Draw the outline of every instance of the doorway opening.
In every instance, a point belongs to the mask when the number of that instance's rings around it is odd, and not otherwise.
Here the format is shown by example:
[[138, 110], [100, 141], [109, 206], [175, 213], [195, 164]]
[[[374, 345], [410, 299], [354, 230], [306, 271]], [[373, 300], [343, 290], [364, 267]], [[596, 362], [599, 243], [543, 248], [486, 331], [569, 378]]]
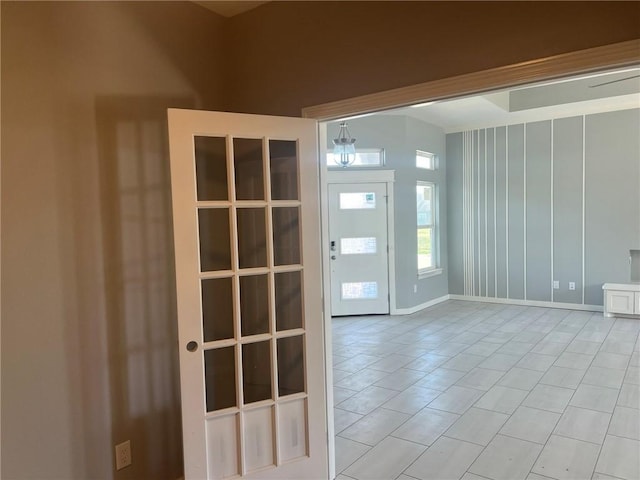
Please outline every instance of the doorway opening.
[[[496, 274], [496, 267], [505, 268], [497, 257], [488, 254], [506, 246], [497, 245], [496, 227], [487, 221], [498, 202], [491, 203], [494, 195], [500, 195], [496, 189], [481, 190], [477, 185], [484, 185], [485, 177], [490, 185], [496, 170], [472, 170], [473, 178], [466, 179], [475, 196], [465, 200], [461, 192], [448, 191], [447, 137], [457, 133], [483, 131], [471, 140], [471, 149], [491, 167], [494, 161], [491, 156], [498, 147], [500, 128], [504, 127], [504, 141], [508, 142], [508, 132], [511, 126], [522, 125], [523, 137], [532, 132], [526, 126], [573, 117], [587, 116], [639, 108], [638, 67], [624, 68], [563, 78], [559, 80], [536, 82], [516, 88], [487, 90], [480, 95], [451, 96], [444, 100], [422, 101], [417, 97], [398, 109], [389, 105], [362, 116], [362, 110], [352, 111], [353, 118], [346, 111], [334, 116], [336, 122], [348, 119], [353, 136], [359, 137], [358, 128], [377, 128], [377, 132], [394, 130], [388, 125], [405, 125], [405, 133], [422, 124], [434, 126], [441, 130], [443, 154], [436, 155], [438, 166], [442, 169], [443, 178], [438, 180], [440, 207], [440, 273], [420, 278], [418, 259], [407, 260], [409, 256], [419, 255], [414, 249], [402, 249], [403, 258], [398, 257], [400, 249], [396, 249], [394, 260], [396, 269], [389, 283], [397, 289], [396, 313], [412, 313], [440, 301], [452, 298], [450, 287], [453, 282], [461, 281], [462, 289], [461, 296], [490, 297], [497, 298], [502, 287], [500, 278]], [[410, 145], [396, 158], [403, 163], [402, 167], [387, 163], [384, 168], [399, 171], [404, 167], [403, 176], [396, 174], [395, 191], [395, 228], [389, 232], [389, 237], [413, 237], [417, 247], [417, 210], [415, 192], [417, 182], [432, 181], [432, 173], [419, 170], [410, 152], [438, 150], [432, 145]], [[446, 213], [452, 209], [464, 210], [468, 232], [459, 231], [461, 241], [470, 243], [458, 245], [462, 253], [455, 268], [463, 272], [462, 278], [452, 279], [449, 248], [451, 230]], [[523, 226], [524, 237], [521, 241], [524, 258], [524, 271], [517, 273], [523, 280], [523, 294], [521, 299], [507, 295], [505, 300], [537, 301], [535, 289], [538, 281], [526, 273], [527, 235], [525, 222]], [[323, 240], [323, 265], [326, 273], [330, 271], [330, 213], [323, 211]], [[320, 124], [320, 142], [321, 158], [325, 158], [328, 134], [326, 130], [334, 124], [330, 121]], [[322, 165], [321, 170], [321, 194], [329, 196], [330, 172]], [[325, 299], [325, 312], [332, 312], [333, 286], [325, 275], [325, 292], [330, 292]], [[564, 302], [562, 292], [555, 292], [550, 281], [543, 288], [549, 292], [549, 303]], [[332, 352], [330, 336], [332, 332], [330, 314], [325, 313], [328, 358]], [[524, 163], [522, 187], [526, 196], [526, 163]], [[329, 360], [327, 367], [328, 377], [332, 378], [332, 365]], [[422, 288], [435, 290], [421, 298]], [[408, 280], [401, 287], [395, 280], [401, 277]], [[548, 232], [551, 239], [550, 249], [553, 256], [553, 232]], [[401, 233], [398, 229], [402, 225], [401, 216], [407, 224]], [[465, 271], [472, 271], [473, 278], [464, 278]], [[445, 286], [441, 291], [434, 286], [439, 281]], [[315, 118], [312, 108], [304, 113]], [[332, 394], [328, 392], [331, 402], [327, 407], [331, 409], [333, 401]], [[386, 145], [382, 144], [388, 160], [390, 160]], [[522, 208], [522, 215], [526, 218], [526, 203]], [[475, 232], [479, 237], [472, 239], [470, 232]], [[549, 270], [554, 271], [554, 263], [550, 261]], [[409, 264], [415, 272], [407, 274]], [[585, 305], [583, 299], [574, 308]], [[477, 223], [477, 217], [483, 218], [484, 222]], [[410, 299], [416, 295], [418, 299], [412, 303]], [[585, 263], [583, 250], [580, 262]], [[340, 364], [336, 362], [335, 368], [340, 371]], [[375, 408], [383, 408], [384, 401]], [[408, 224], [414, 230], [409, 234]], [[413, 188], [413, 194], [409, 195], [409, 188]], [[350, 171], [354, 176], [361, 172]], [[326, 196], [323, 207], [328, 205]], [[526, 161], [526, 149], [522, 161]], [[404, 205], [398, 200], [404, 197]], [[377, 380], [368, 385], [374, 387]], [[551, 216], [551, 230], [554, 224]], [[534, 137], [529, 137], [530, 145]], [[512, 253], [516, 246], [512, 243]]]

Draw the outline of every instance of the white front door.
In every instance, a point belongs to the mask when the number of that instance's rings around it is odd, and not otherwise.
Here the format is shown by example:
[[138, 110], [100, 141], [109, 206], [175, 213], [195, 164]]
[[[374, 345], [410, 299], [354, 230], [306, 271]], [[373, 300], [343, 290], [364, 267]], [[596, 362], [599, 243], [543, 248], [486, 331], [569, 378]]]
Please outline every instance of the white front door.
[[318, 191], [317, 126], [314, 120], [170, 109], [168, 113], [175, 250], [185, 479], [214, 479], [240, 476], [248, 478], [325, 479], [328, 475], [322, 305]]
[[331, 275], [331, 314], [335, 316], [365, 314], [389, 314], [389, 308], [387, 206], [387, 183], [363, 183], [347, 184], [328, 184], [329, 206], [329, 231]]

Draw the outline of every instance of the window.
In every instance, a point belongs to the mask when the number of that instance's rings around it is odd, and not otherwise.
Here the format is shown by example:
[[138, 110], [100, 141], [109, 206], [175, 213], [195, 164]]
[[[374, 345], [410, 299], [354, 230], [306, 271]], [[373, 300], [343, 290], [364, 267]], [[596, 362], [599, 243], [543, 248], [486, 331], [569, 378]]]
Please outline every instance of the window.
[[417, 257], [418, 275], [440, 272], [436, 267], [438, 263], [437, 254], [437, 244], [436, 219], [437, 215], [436, 208], [436, 187], [433, 183], [423, 182], [417, 182], [416, 191], [417, 221]]
[[376, 205], [375, 192], [349, 192], [347, 193], [340, 193], [339, 198], [339, 207], [341, 210], [346, 209], [375, 209]]
[[[349, 167], [369, 167], [384, 166], [384, 149], [356, 149], [355, 160]], [[336, 155], [332, 152], [327, 152], [327, 166], [330, 167], [342, 168], [339, 165], [339, 158], [336, 162]]]
[[416, 167], [424, 169], [435, 170], [436, 166], [436, 158], [435, 154], [419, 150], [416, 150]]

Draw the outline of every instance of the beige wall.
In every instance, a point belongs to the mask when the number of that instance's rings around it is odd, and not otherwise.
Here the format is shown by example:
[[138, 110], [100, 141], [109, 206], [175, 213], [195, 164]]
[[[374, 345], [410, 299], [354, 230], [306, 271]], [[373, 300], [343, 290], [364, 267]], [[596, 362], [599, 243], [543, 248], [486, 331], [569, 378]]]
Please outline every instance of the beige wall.
[[[637, 2], [500, 3], [496, 5], [419, 2], [332, 3], [286, 2], [266, 5], [228, 21], [188, 2], [24, 2], [2, 2], [2, 349], [2, 478], [137, 478], [172, 479], [181, 475], [182, 466], [174, 289], [173, 279], [165, 108], [173, 106], [298, 115], [301, 107], [562, 52], [638, 38]], [[127, 439], [132, 441], [134, 466], [113, 474], [112, 445]], [[351, 21], [344, 25], [335, 19], [342, 10]]]
[[[182, 461], [170, 205], [166, 129], [166, 107], [179, 106], [215, 109], [220, 107], [221, 18], [191, 3], [2, 2], [2, 471], [2, 479], [27, 478], [87, 479], [132, 478], [176, 479], [182, 474]], [[132, 467], [113, 475], [112, 445], [131, 438], [134, 461]]]
[[434, 2], [428, 1], [338, 2], [273, 2], [231, 19], [226, 26], [226, 41], [233, 45], [228, 65], [226, 108], [236, 111], [291, 115], [300, 115], [301, 108], [328, 102], [553, 55], [632, 39], [640, 37], [640, 5], [636, 2], [529, 2]]

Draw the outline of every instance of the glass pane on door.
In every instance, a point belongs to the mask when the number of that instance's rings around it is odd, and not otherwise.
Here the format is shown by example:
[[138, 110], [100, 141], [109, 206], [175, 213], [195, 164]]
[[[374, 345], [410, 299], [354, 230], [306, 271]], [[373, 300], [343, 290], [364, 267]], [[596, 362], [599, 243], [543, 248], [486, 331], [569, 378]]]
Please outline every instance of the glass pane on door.
[[265, 333], [269, 332], [269, 308], [268, 275], [257, 275], [255, 276], [244, 276], [240, 277], [240, 310], [241, 328], [242, 336], [247, 336]]
[[232, 277], [225, 278], [203, 279], [201, 285], [202, 317], [204, 342], [208, 342], [225, 339], [234, 338], [233, 307], [233, 300]]
[[269, 340], [260, 342], [250, 343], [242, 346], [242, 367], [243, 379], [244, 403], [247, 404], [269, 399], [272, 397], [271, 388], [271, 367], [270, 344]]
[[229, 208], [200, 208], [198, 212], [199, 242], [200, 246], [200, 271], [205, 272], [223, 270], [231, 270], [230, 228], [229, 223]]
[[273, 140], [269, 140], [270, 166], [271, 188], [271, 198], [274, 200], [298, 200], [297, 141]]
[[279, 396], [284, 396], [302, 392], [304, 391], [304, 359], [303, 336], [295, 336], [277, 339], [277, 346], [278, 376], [278, 392]]
[[236, 382], [235, 359], [234, 346], [208, 350], [204, 351], [206, 402], [207, 411], [209, 412], [226, 408], [236, 406]]
[[276, 331], [288, 330], [298, 328], [302, 328], [303, 309], [302, 296], [302, 272], [298, 271], [275, 273]]
[[238, 208], [237, 212], [238, 246], [239, 268], [265, 267], [267, 263], [266, 228], [265, 212], [264, 208]]
[[262, 139], [233, 138], [234, 156], [235, 180], [236, 200], [264, 200], [263, 154]]
[[273, 209], [273, 225], [274, 261], [275, 265], [291, 265], [300, 263], [300, 242], [299, 219], [299, 211], [298, 207], [282, 207]]
[[194, 136], [194, 154], [196, 163], [197, 197], [198, 201], [213, 201], [228, 200], [227, 168], [226, 145], [226, 141], [225, 137]]

